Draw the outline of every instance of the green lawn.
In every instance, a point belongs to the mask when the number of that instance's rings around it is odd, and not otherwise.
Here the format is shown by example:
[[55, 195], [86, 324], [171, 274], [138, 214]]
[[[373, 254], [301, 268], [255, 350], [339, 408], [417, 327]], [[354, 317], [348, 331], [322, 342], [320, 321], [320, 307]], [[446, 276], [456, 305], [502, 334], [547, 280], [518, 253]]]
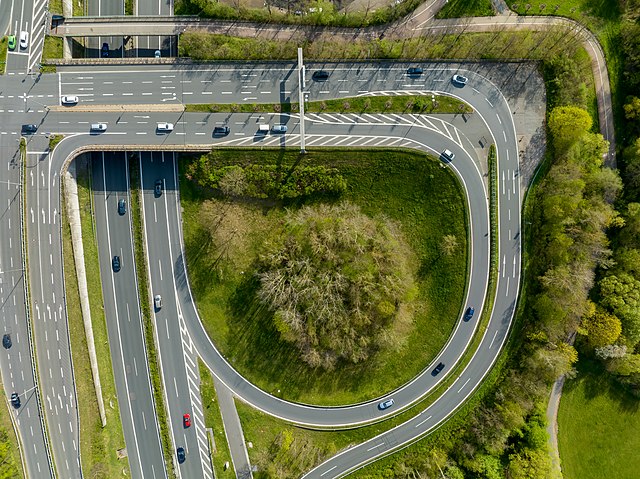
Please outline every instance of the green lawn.
[[565, 385], [562, 396], [558, 415], [559, 433], [559, 447], [563, 474], [565, 479], [600, 479], [604, 478], [627, 479], [638, 479], [640, 469], [640, 403], [625, 392], [597, 364], [583, 360], [579, 365], [579, 375], [577, 379], [568, 381]]
[[[425, 367], [446, 341], [459, 314], [466, 281], [466, 242], [464, 202], [458, 183], [440, 163], [417, 153], [375, 150], [364, 151], [342, 150], [309, 151], [303, 161], [338, 168], [349, 184], [345, 198], [357, 203], [368, 214], [382, 213], [399, 222], [417, 258], [415, 268], [419, 292], [413, 326], [405, 346], [398, 351], [383, 352], [372, 361], [362, 365], [345, 365], [332, 372], [323, 372], [304, 367], [291, 346], [280, 341], [267, 312], [255, 306], [253, 299], [256, 283], [251, 274], [251, 264], [261, 242], [273, 223], [283, 218], [284, 210], [277, 206], [257, 202], [229, 203], [211, 198], [205, 200], [183, 176], [181, 185], [186, 254], [191, 284], [205, 327], [222, 353], [243, 375], [266, 391], [296, 401], [324, 404], [343, 404], [372, 398], [397, 387], [411, 379]], [[278, 150], [219, 150], [222, 162], [266, 162], [290, 165], [299, 160], [298, 152]], [[454, 234], [460, 242], [459, 254], [449, 257], [442, 256], [438, 247], [445, 234]], [[213, 230], [206, 225], [217, 225]]]
[[66, 216], [66, 208], [63, 209], [64, 226], [63, 235], [65, 286], [74, 369], [80, 419], [80, 446], [83, 472], [91, 477], [127, 477], [129, 473], [128, 459], [118, 459], [116, 451], [125, 446], [112, 366], [103, 304], [97, 245], [95, 238], [89, 175], [87, 169], [80, 169], [78, 177], [78, 190], [83, 238], [84, 255], [94, 339], [107, 421], [106, 427], [102, 428], [95, 392], [80, 306], [70, 232]]
[[478, 16], [489, 16], [493, 15], [492, 0], [449, 0], [447, 4], [437, 13], [436, 18], [454, 18]]

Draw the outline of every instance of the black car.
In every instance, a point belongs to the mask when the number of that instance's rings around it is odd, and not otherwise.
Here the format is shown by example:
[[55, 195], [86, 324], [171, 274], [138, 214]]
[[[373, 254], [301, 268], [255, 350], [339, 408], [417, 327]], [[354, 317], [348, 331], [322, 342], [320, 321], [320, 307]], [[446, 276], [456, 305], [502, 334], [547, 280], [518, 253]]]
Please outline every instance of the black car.
[[184, 463], [186, 459], [186, 455], [185, 451], [183, 447], [178, 447], [176, 453], [177, 451], [177, 457], [178, 461], [180, 464]]
[[12, 344], [12, 342], [10, 334], [9, 335], [8, 333], [3, 335], [3, 340], [2, 340], [4, 349], [7, 349], [11, 348]]
[[33, 124], [25, 124], [23, 125], [22, 126], [22, 132], [26, 134], [32, 134], [36, 132], [38, 128], [37, 125]]
[[422, 75], [423, 73], [423, 68], [419, 67], [410, 67], [409, 69], [408, 67], [407, 74], [410, 75]]
[[105, 42], [102, 44], [101, 53], [101, 57], [105, 58], [109, 56], [109, 44]]
[[435, 377], [436, 376], [443, 370], [445, 366], [444, 363], [440, 362], [433, 370], [431, 374]]
[[219, 126], [214, 128], [213, 133], [214, 136], [225, 136], [229, 134], [231, 129], [227, 126]]
[[16, 409], [20, 407], [21, 403], [19, 395], [15, 392], [11, 394], [11, 402], [14, 407]]
[[161, 179], [157, 179], [159, 180], [156, 180], [154, 188], [154, 194], [157, 198], [158, 197], [162, 195], [162, 188], [163, 184]]
[[468, 307], [465, 313], [463, 318], [465, 322], [466, 322], [472, 319], [475, 311], [476, 310], [472, 307]]
[[329, 76], [329, 72], [322, 70], [318, 70], [320, 71], [315, 71], [312, 76], [312, 79], [316, 81], [323, 81], [328, 80]]
[[112, 267], [114, 272], [119, 272], [121, 268], [120, 259], [117, 255], [113, 257], [112, 262]]
[[126, 212], [126, 203], [124, 199], [120, 199], [118, 202], [118, 211], [119, 215], [124, 215]]

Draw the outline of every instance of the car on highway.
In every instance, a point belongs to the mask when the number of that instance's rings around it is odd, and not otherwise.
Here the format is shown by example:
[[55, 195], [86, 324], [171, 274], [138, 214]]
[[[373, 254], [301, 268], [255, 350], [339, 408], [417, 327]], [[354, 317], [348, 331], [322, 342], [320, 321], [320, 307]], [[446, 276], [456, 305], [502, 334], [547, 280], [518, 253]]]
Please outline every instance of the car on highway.
[[36, 132], [38, 128], [37, 125], [33, 124], [25, 124], [23, 125], [22, 126], [22, 132], [25, 134], [32, 134]]
[[16, 47], [16, 36], [14, 35], [9, 35], [8, 40], [8, 47], [10, 50], [14, 50]]
[[464, 76], [458, 74], [454, 74], [452, 78], [452, 82], [461, 86], [463, 86], [467, 84], [468, 78]]
[[466, 322], [470, 321], [473, 317], [475, 310], [473, 307], [468, 307], [466, 311], [465, 312], [463, 319]]
[[270, 129], [270, 125], [268, 124], [259, 124], [258, 127], [258, 134], [262, 135], [266, 135], [268, 133]]
[[213, 134], [215, 136], [225, 136], [229, 134], [231, 129], [227, 126], [217, 126], [219, 127], [214, 127]]
[[154, 307], [156, 311], [159, 311], [162, 307], [162, 299], [161, 295], [156, 295], [154, 298]]
[[183, 447], [178, 447], [176, 451], [177, 455], [177, 459], [180, 464], [184, 463], [186, 459], [186, 455], [185, 451]]
[[185, 413], [183, 416], [183, 423], [185, 428], [189, 428], [191, 425], [191, 418], [189, 413]]
[[63, 105], [73, 105], [78, 104], [79, 100], [77, 96], [73, 96], [67, 95], [66, 96], [62, 96], [61, 101]]
[[20, 48], [23, 49], [27, 49], [29, 44], [29, 33], [26, 31], [22, 31], [20, 34]]
[[437, 366], [433, 369], [431, 375], [435, 377], [436, 376], [443, 370], [445, 366], [444, 363], [440, 362], [439, 362]]
[[155, 181], [154, 188], [154, 196], [157, 197], [161, 196], [162, 194], [162, 189], [163, 183], [161, 179], [159, 179]]
[[274, 133], [285, 133], [287, 130], [287, 126], [285, 125], [280, 124], [276, 124], [272, 126], [271, 131]]
[[120, 199], [118, 202], [118, 211], [119, 215], [124, 215], [126, 212], [126, 203], [125, 199]]
[[105, 58], [109, 56], [109, 44], [106, 42], [105, 41], [102, 45], [101, 50], [101, 57]]
[[154, 54], [154, 57], [157, 58], [161, 58], [161, 52], [160, 50], [156, 50]]
[[112, 261], [112, 268], [114, 272], [119, 272], [121, 268], [120, 259], [121, 258], [117, 255], [114, 255]]
[[384, 410], [389, 408], [394, 405], [394, 401], [393, 399], [389, 399], [387, 400], [382, 402], [378, 404], [378, 409], [380, 410]]
[[103, 123], [93, 123], [95, 124], [91, 124], [90, 128], [92, 132], [103, 132], [107, 130], [107, 124]]
[[21, 401], [19, 396], [16, 391], [11, 394], [11, 403], [16, 409], [20, 407], [21, 403]]
[[2, 340], [4, 349], [8, 349], [11, 348], [12, 344], [12, 342], [11, 337], [9, 333], [7, 333], [3, 335], [3, 340]]
[[407, 69], [407, 74], [411, 76], [418, 76], [423, 74], [423, 68], [419, 67], [411, 67]]
[[318, 70], [320, 71], [315, 71], [312, 76], [312, 79], [316, 81], [324, 81], [328, 80], [329, 76], [329, 72], [322, 70]]
[[451, 162], [455, 157], [455, 154], [451, 151], [447, 149], [445, 149], [442, 153], [441, 155], [443, 159], [447, 162]]
[[175, 124], [163, 122], [165, 123], [158, 123], [157, 126], [157, 131], [160, 132], [170, 132], [174, 129], [174, 125]]

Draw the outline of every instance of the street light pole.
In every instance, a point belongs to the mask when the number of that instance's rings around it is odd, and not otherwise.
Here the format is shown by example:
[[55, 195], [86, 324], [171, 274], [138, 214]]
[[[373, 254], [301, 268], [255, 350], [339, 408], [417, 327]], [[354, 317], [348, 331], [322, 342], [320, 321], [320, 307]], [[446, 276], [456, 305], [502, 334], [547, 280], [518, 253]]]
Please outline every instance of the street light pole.
[[299, 101], [300, 123], [300, 150], [302, 154], [306, 153], [305, 146], [305, 118], [304, 114], [305, 102], [303, 89], [305, 88], [305, 67], [303, 63], [303, 52], [302, 48], [298, 48], [298, 95]]

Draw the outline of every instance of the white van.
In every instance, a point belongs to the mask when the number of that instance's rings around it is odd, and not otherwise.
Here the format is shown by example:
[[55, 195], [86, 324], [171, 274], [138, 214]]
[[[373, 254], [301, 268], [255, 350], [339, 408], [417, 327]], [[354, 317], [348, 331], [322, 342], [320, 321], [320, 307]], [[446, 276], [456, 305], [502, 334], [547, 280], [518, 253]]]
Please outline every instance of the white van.
[[265, 134], [269, 132], [270, 130], [270, 125], [268, 124], [259, 124], [258, 128], [258, 132], [261, 134]]

